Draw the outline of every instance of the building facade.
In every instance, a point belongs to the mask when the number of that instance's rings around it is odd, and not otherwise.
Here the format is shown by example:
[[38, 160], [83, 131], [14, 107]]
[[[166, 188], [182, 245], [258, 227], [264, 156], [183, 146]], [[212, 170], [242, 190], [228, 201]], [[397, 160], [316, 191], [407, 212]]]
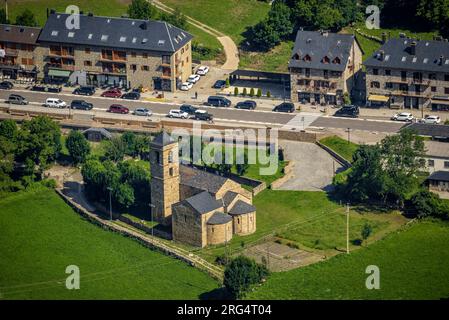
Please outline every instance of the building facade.
[[364, 63], [366, 67], [366, 80], [367, 106], [388, 107], [399, 109], [427, 109], [437, 111], [449, 110], [449, 43], [445, 41], [433, 40], [418, 40], [406, 38], [403, 34], [402, 38], [390, 39]]
[[37, 28], [0, 24], [0, 77], [3, 79], [9, 79], [29, 81], [37, 79], [36, 77], [40, 70], [36, 65], [42, 55], [42, 49], [39, 47], [37, 42], [41, 29]]
[[191, 44], [192, 36], [188, 33], [165, 22], [120, 18], [113, 18], [79, 14], [79, 29], [67, 29], [66, 22], [70, 18], [68, 14], [52, 12], [49, 15], [46, 23], [40, 33], [36, 31], [36, 50], [33, 63], [38, 69], [37, 79], [47, 83], [66, 83], [97, 86], [110, 85], [131, 88], [141, 87], [149, 90], [176, 91], [181, 82], [186, 81], [192, 71], [191, 52]]
[[449, 171], [437, 171], [433, 173], [427, 178], [427, 182], [429, 189], [429, 191], [433, 192], [437, 194], [442, 198], [445, 199], [449, 199]]
[[293, 102], [325, 104], [330, 104], [335, 105], [343, 103], [343, 98], [345, 93], [352, 94], [357, 78], [360, 74], [363, 52], [354, 35], [346, 34], [338, 34], [325, 31], [316, 32], [299, 30], [297, 34], [295, 44], [289, 64], [289, 68], [291, 85], [291, 98]]
[[449, 143], [445, 142], [433, 141], [425, 141], [426, 156], [425, 157], [426, 163], [426, 167], [429, 172], [444, 171], [449, 171]]

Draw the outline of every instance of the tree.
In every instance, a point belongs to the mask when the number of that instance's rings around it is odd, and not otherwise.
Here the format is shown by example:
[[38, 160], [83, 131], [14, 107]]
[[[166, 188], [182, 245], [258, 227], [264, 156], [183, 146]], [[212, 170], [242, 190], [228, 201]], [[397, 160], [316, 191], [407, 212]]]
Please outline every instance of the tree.
[[264, 278], [268, 276], [269, 272], [265, 266], [258, 264], [253, 260], [243, 256], [239, 256], [231, 261], [226, 267], [224, 274], [224, 285], [230, 294], [236, 299], [242, 298], [245, 294], [251, 287], [251, 286], [261, 282]]
[[26, 8], [23, 12], [16, 17], [16, 25], [25, 26], [35, 27], [39, 25], [38, 24], [36, 18], [34, 14], [31, 10], [27, 9]]
[[185, 16], [180, 10], [179, 8], [175, 8], [174, 12], [172, 14], [162, 13], [160, 19], [160, 20], [165, 21], [169, 23], [174, 26], [184, 30], [188, 30], [188, 24], [187, 20]]
[[6, 16], [6, 12], [4, 8], [1, 8], [0, 11], [0, 23], [3, 24], [8, 24], [10, 23]]
[[259, 99], [262, 95], [262, 90], [259, 88], [258, 88], [257, 92], [257, 96]]
[[72, 130], [69, 134], [66, 141], [66, 146], [68, 150], [70, 155], [74, 161], [75, 164], [77, 164], [85, 162], [86, 158], [90, 152], [90, 146], [87, 140], [84, 135], [80, 132], [76, 130]]
[[267, 51], [275, 46], [280, 43], [281, 39], [278, 33], [268, 21], [269, 20], [264, 20], [249, 29], [249, 40], [252, 45], [257, 49], [263, 51]]
[[132, 0], [131, 4], [128, 7], [128, 14], [130, 18], [135, 19], [149, 20], [153, 18], [157, 15], [157, 13], [155, 9], [150, 2], [151, 1], [143, 0]]
[[282, 2], [278, 1], [275, 1], [272, 6], [268, 15], [267, 23], [271, 26], [280, 38], [285, 38], [291, 35], [293, 31], [293, 25], [291, 21], [291, 9]]
[[254, 88], [251, 88], [249, 94], [250, 97], [253, 97], [255, 93]]
[[113, 136], [106, 144], [105, 149], [105, 155], [106, 159], [116, 162], [122, 161], [127, 150], [127, 146], [126, 144], [121, 137], [117, 136]]
[[365, 241], [372, 233], [372, 228], [370, 224], [366, 223], [365, 223], [362, 229], [361, 234], [363, 241]]
[[247, 95], [247, 91], [246, 87], [244, 88], [243, 89], [242, 95], [245, 96]]
[[15, 121], [10, 119], [6, 119], [8, 120], [2, 120], [0, 123], [0, 136], [2, 136], [9, 140], [9, 141], [13, 142], [15, 141], [17, 137], [18, 131], [17, 125]]
[[416, 212], [416, 215], [420, 218], [429, 217], [431, 216], [439, 218], [449, 218], [449, 204], [443, 202], [438, 195], [427, 190], [423, 189], [414, 194], [411, 199], [411, 203]]
[[247, 172], [249, 168], [248, 160], [248, 156], [245, 152], [244, 157], [244, 163], [240, 164], [236, 164], [236, 168], [237, 172], [238, 175], [242, 176]]
[[126, 161], [118, 164], [118, 168], [121, 175], [120, 182], [129, 185], [133, 190], [133, 196], [135, 199], [135, 201], [145, 205], [148, 203], [149, 192], [150, 188], [150, 175], [149, 170], [145, 170], [142, 166], [137, 163], [130, 161]]
[[239, 92], [239, 91], [238, 87], [235, 87], [234, 90], [234, 96], [238, 96]]

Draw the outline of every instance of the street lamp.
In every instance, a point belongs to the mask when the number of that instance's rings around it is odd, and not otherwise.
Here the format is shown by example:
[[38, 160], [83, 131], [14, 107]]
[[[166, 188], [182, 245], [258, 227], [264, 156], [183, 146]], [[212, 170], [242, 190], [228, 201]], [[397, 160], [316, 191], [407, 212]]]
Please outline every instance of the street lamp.
[[348, 128], [347, 127], [348, 135], [348, 144], [350, 144], [350, 130], [352, 129]]
[[112, 190], [114, 190], [110, 187], [107, 187], [107, 188], [109, 191], [109, 199], [110, 215], [110, 219], [112, 222]]
[[154, 237], [154, 233], [153, 218], [153, 208], [156, 208], [154, 207], [156, 206], [151, 203], [149, 203], [149, 207], [152, 209], [150, 209], [151, 219], [151, 233], [152, 237]]

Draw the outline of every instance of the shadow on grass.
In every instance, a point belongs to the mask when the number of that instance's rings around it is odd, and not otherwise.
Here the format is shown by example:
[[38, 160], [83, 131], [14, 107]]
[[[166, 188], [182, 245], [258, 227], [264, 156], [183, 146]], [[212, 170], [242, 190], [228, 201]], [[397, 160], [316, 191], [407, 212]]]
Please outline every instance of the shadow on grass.
[[208, 292], [205, 292], [199, 295], [199, 299], [202, 300], [233, 300], [232, 296], [229, 293], [224, 286], [220, 288], [217, 288]]

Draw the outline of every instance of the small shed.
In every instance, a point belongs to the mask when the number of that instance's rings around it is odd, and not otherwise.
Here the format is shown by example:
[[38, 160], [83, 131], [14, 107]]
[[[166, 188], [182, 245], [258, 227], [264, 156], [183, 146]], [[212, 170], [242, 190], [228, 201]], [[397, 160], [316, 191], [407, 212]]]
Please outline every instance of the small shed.
[[107, 130], [103, 128], [90, 128], [88, 129], [83, 131], [84, 136], [85, 134], [86, 139], [90, 141], [97, 142], [101, 141], [105, 139], [109, 139], [108, 140], [112, 138], [112, 133], [111, 133]]

